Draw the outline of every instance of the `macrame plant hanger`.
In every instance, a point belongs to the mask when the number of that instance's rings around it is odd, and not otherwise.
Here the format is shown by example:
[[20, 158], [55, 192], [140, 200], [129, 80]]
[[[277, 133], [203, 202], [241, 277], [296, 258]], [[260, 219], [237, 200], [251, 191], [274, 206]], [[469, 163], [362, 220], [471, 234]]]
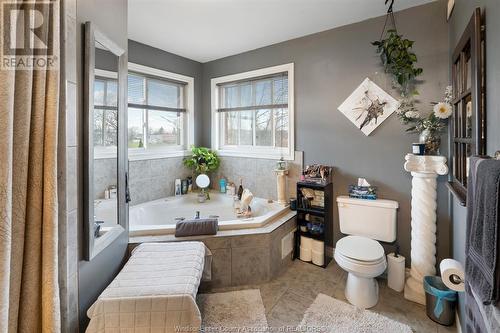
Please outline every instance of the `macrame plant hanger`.
[[383, 38], [385, 33], [386, 33], [386, 29], [389, 30], [391, 29], [387, 29], [387, 26], [389, 22], [389, 20], [393, 27], [393, 28], [396, 32], [397, 35], [397, 30], [395, 17], [393, 12], [393, 8], [395, 0], [385, 0], [385, 5], [386, 5], [390, 2], [389, 8], [388, 8], [385, 20], [384, 26], [381, 33], [379, 40], [380, 42]]
[[[397, 30], [395, 16], [393, 10], [395, 0], [385, 0], [385, 5], [389, 4], [385, 19], [384, 25], [379, 38], [379, 42], [382, 41], [387, 31], [394, 30], [397, 35]], [[371, 79], [384, 88], [384, 90], [390, 90], [392, 87], [392, 85], [386, 82], [387, 77], [384, 75], [382, 75], [377, 71], [374, 76], [371, 76]]]

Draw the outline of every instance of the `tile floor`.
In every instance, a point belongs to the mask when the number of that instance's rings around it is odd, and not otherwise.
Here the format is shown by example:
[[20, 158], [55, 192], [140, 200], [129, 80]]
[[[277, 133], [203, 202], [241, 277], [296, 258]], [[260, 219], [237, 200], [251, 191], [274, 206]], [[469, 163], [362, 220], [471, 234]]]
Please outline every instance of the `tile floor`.
[[[256, 288], [260, 289], [269, 326], [275, 328], [294, 326], [299, 324], [306, 310], [312, 303], [318, 294], [322, 293], [347, 302], [344, 295], [344, 288], [347, 274], [332, 260], [328, 267], [324, 269], [310, 264], [295, 260], [285, 273], [270, 282], [262, 284], [214, 289], [209, 292], [220, 292]], [[456, 328], [438, 325], [426, 316], [424, 306], [405, 300], [402, 293], [398, 293], [387, 287], [385, 279], [379, 279], [380, 299], [378, 304], [371, 310], [398, 321], [408, 324], [414, 332], [433, 333], [456, 332]]]

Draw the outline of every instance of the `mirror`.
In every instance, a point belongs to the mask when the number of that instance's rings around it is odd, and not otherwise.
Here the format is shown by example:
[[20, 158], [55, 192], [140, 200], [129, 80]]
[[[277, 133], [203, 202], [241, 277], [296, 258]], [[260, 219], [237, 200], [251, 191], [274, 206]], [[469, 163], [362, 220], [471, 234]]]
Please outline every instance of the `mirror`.
[[85, 27], [85, 91], [84, 95], [86, 116], [84, 132], [85, 168], [85, 224], [85, 233], [87, 240], [85, 255], [87, 260], [91, 260], [97, 254], [110, 244], [127, 228], [126, 171], [126, 140], [123, 139], [126, 128], [125, 100], [126, 70], [124, 63], [124, 51], [104, 35], [98, 31], [91, 22], [86, 22]]
[[210, 180], [208, 176], [205, 174], [199, 174], [201, 175], [197, 176], [196, 181], [195, 179], [196, 184], [199, 188], [203, 189], [207, 188], [210, 184]]

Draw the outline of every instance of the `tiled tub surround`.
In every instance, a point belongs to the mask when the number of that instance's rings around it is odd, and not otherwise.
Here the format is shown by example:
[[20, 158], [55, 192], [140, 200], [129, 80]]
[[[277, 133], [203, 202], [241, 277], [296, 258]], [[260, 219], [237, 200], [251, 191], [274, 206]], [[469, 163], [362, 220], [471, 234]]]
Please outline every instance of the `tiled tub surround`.
[[117, 182], [117, 162], [116, 158], [105, 158], [101, 159], [94, 159], [94, 199], [104, 199], [104, 192], [111, 186], [116, 186]]
[[[191, 175], [191, 171], [182, 164], [183, 157], [169, 157], [169, 158], [134, 160], [129, 160], [129, 175], [130, 185], [131, 205], [134, 205], [174, 195], [174, 182], [176, 178], [185, 178]], [[95, 194], [96, 198], [103, 198], [105, 190], [111, 185], [116, 185], [116, 159], [96, 159], [94, 162], [95, 176]]]
[[[131, 205], [135, 205], [174, 195], [174, 183], [177, 178], [184, 179], [192, 175], [191, 171], [182, 164], [183, 157], [171, 157], [155, 159], [133, 160], [129, 161], [129, 170]], [[212, 188], [218, 190], [221, 177], [233, 182], [238, 186], [241, 178], [245, 188], [249, 188], [256, 197], [277, 200], [277, 189], [276, 175], [274, 171], [277, 160], [252, 158], [220, 156], [220, 166], [218, 170], [210, 175]], [[116, 159], [95, 159], [94, 164], [96, 178], [94, 182], [96, 198], [103, 198], [105, 190], [111, 185], [116, 185]], [[295, 184], [300, 178], [303, 167], [303, 152], [296, 151], [294, 161], [288, 161], [289, 171], [287, 179], [287, 189], [288, 197], [295, 197]]]
[[191, 171], [182, 164], [183, 157], [172, 157], [168, 158], [130, 161], [129, 166], [130, 191], [131, 197], [131, 205], [134, 205], [174, 195], [174, 183], [176, 178], [184, 179], [192, 175]]
[[[274, 170], [276, 167], [277, 160], [253, 158], [220, 156], [221, 161], [219, 169], [211, 175], [212, 184], [212, 188], [219, 190], [219, 180], [223, 177], [230, 182], [234, 182], [237, 188], [242, 178], [244, 187], [249, 189], [256, 197], [277, 200], [277, 179]], [[296, 196], [296, 184], [299, 180], [303, 169], [303, 152], [296, 150], [294, 161], [287, 161], [289, 170], [287, 181], [287, 190], [288, 198]]]
[[201, 236], [176, 238], [172, 235], [137, 237], [130, 237], [130, 250], [139, 244], [145, 242], [184, 241], [190, 241], [194, 240], [201, 241], [212, 251], [212, 280], [204, 282], [200, 285], [200, 290], [208, 290], [221, 287], [238, 286], [253, 283], [267, 282], [281, 274], [291, 263], [291, 253], [282, 259], [282, 239], [296, 229], [295, 212], [290, 211], [263, 228], [220, 231], [214, 236]]

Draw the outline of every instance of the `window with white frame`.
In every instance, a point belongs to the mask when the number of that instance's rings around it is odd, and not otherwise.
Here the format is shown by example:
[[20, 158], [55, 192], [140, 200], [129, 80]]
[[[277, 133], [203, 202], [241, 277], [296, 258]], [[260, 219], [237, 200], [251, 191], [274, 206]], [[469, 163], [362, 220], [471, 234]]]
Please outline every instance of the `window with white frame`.
[[293, 137], [293, 64], [288, 64], [212, 79], [213, 123], [213, 147], [222, 155], [243, 156], [269, 158], [278, 158], [293, 159], [294, 146]]
[[192, 124], [193, 92], [193, 78], [134, 64], [129, 64], [128, 85], [128, 139], [129, 155], [161, 155], [184, 154], [188, 146], [192, 144], [193, 128]]
[[111, 148], [116, 148], [118, 144], [118, 116], [117, 112], [118, 108], [117, 104], [118, 100], [117, 81], [116, 76], [108, 75], [105, 70], [98, 72], [96, 69], [96, 76], [94, 80], [94, 138], [93, 138], [95, 150], [101, 150]]

